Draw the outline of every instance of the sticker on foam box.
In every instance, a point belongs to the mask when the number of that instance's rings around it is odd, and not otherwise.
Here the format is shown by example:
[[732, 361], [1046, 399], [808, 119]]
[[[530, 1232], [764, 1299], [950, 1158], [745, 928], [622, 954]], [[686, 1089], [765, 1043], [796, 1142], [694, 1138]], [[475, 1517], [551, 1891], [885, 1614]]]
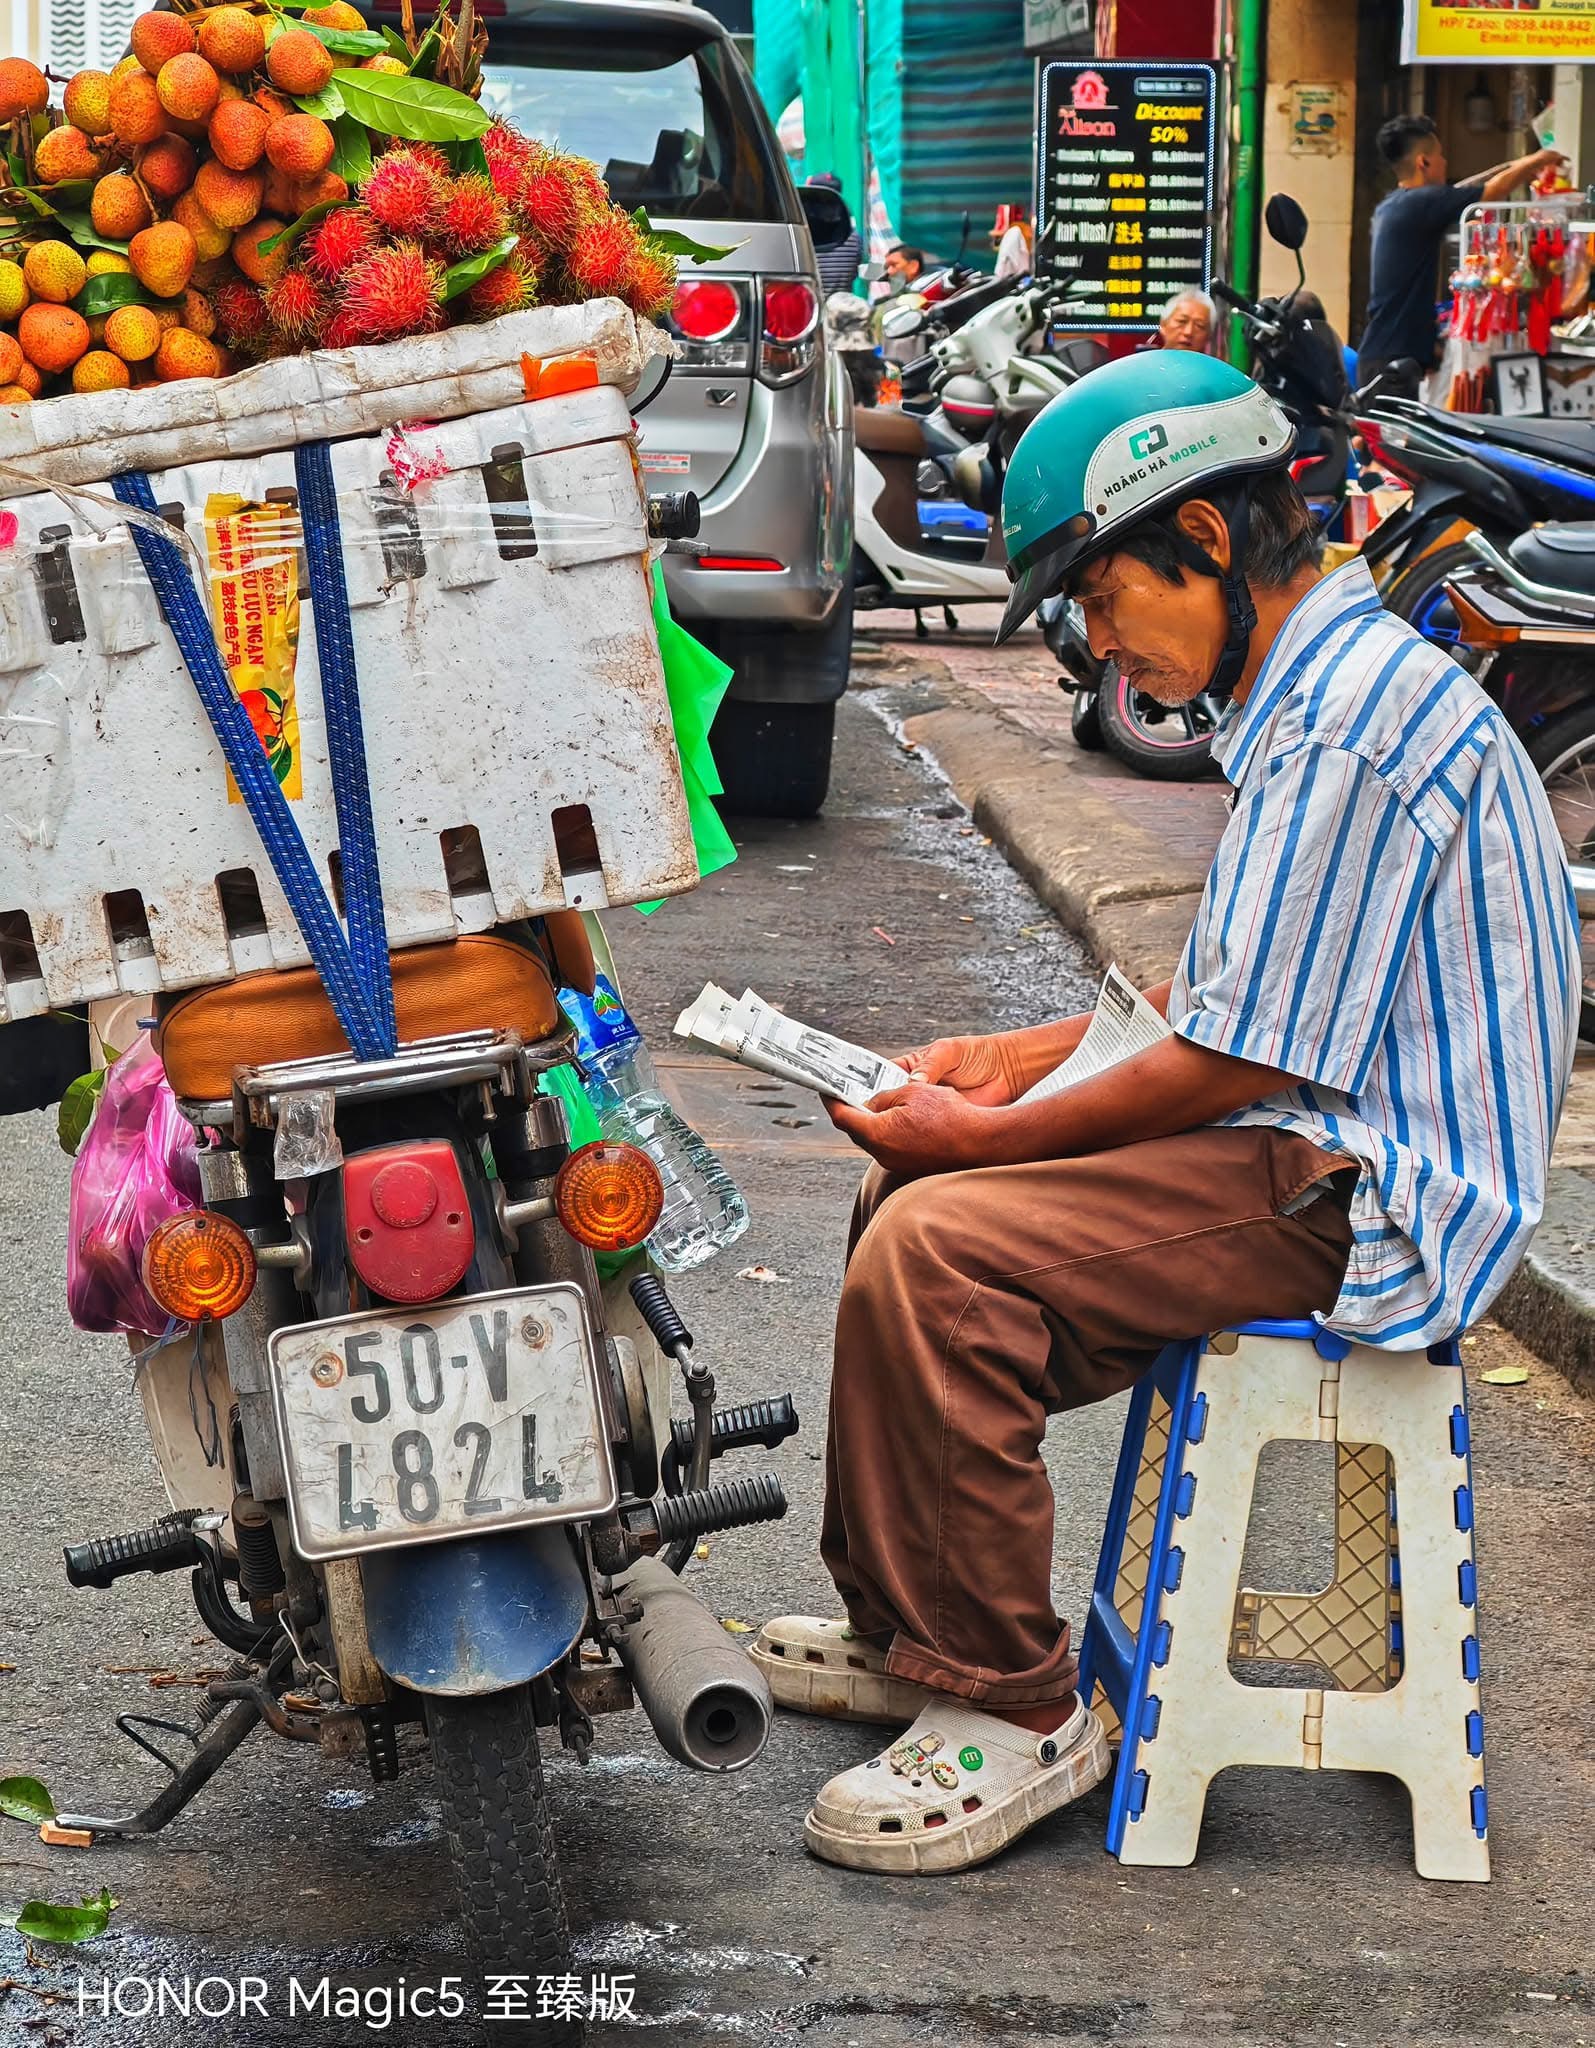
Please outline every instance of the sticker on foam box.
[[[390, 942], [424, 943], [561, 907], [642, 902], [692, 888], [698, 873], [649, 597], [645, 503], [621, 390], [604, 386], [336, 443], [332, 452]], [[194, 986], [309, 958], [119, 514], [69, 492], [10, 499], [0, 577], [0, 1018], [117, 994]], [[320, 873], [335, 888], [337, 836], [311, 606], [299, 541], [291, 446], [241, 459], [190, 462], [150, 476], [157, 506], [181, 532], [230, 670]]]

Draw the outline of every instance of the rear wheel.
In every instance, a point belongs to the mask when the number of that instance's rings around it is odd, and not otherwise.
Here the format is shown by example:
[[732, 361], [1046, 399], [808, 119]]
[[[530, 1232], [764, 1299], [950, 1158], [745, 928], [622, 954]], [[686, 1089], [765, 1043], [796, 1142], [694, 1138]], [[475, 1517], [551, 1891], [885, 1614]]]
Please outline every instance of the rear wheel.
[[520, 1687], [500, 1694], [461, 1698], [427, 1697], [425, 1713], [467, 1945], [485, 2000], [490, 1979], [501, 1976], [516, 1978], [515, 2012], [534, 2016], [494, 2020], [490, 2038], [514, 2043], [520, 2048], [578, 2048], [584, 2034], [583, 2020], [538, 2016], [538, 1979], [562, 1979], [570, 1973], [570, 1943], [529, 1687]]
[[723, 702], [712, 729], [711, 746], [725, 788], [719, 807], [728, 814], [799, 819], [815, 816], [822, 807], [828, 791], [836, 709], [835, 703], [758, 703], [728, 698]]
[[1447, 578], [1476, 563], [1478, 559], [1464, 543], [1453, 541], [1420, 558], [1396, 575], [1383, 597], [1385, 608], [1412, 625], [1427, 639], [1458, 659], [1465, 653], [1460, 640], [1460, 623], [1444, 588]]
[[[1528, 754], [1541, 777], [1569, 862], [1588, 866], [1595, 862], [1595, 706], [1584, 705], [1556, 719], [1526, 741]], [[1586, 918], [1581, 925], [1582, 980], [1581, 1036], [1595, 1043], [1595, 919]]]
[[1211, 771], [1211, 743], [1218, 716], [1217, 706], [1205, 694], [1180, 707], [1165, 707], [1146, 694], [1133, 690], [1115, 668], [1108, 667], [1096, 702], [1104, 744], [1113, 754], [1142, 775], [1151, 779], [1175, 781], [1199, 778]]
[[1072, 737], [1083, 751], [1100, 751], [1104, 743], [1097, 691], [1078, 687], [1072, 694], [1070, 720]]

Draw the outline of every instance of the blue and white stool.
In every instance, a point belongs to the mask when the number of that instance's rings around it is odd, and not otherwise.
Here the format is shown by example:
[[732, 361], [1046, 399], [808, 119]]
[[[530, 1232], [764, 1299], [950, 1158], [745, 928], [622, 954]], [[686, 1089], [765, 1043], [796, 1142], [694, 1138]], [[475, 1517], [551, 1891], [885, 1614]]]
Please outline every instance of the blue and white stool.
[[[1380, 1771], [1403, 1779], [1411, 1795], [1417, 1871], [1427, 1877], [1481, 1882], [1490, 1878], [1466, 1386], [1454, 1342], [1406, 1353], [1355, 1345], [1309, 1322], [1262, 1322], [1167, 1348], [1132, 1395], [1082, 1649], [1080, 1686], [1120, 1742], [1106, 1844], [1124, 1864], [1174, 1866], [1195, 1860], [1208, 1782], [1221, 1768], [1241, 1764]], [[1337, 1571], [1323, 1592], [1285, 1595], [1239, 1584], [1259, 1453], [1273, 1439], [1333, 1441], [1337, 1446]], [[1253, 1660], [1308, 1665], [1313, 1683], [1294, 1689], [1241, 1685], [1233, 1669]]]

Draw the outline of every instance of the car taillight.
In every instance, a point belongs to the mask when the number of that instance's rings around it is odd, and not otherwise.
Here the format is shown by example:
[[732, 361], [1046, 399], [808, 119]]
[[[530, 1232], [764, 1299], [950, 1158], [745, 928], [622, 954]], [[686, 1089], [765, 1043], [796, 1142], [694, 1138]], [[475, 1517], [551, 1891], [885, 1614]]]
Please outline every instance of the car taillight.
[[643, 1242], [657, 1223], [665, 1201], [663, 1183], [654, 1161], [638, 1147], [625, 1143], [593, 1142], [570, 1154], [556, 1176], [554, 1198], [558, 1218], [568, 1234], [593, 1250], [625, 1251]]
[[679, 285], [672, 309], [674, 320], [683, 337], [700, 342], [718, 342], [730, 337], [743, 313], [741, 293], [731, 285], [719, 279], [688, 280]]
[[795, 381], [810, 369], [817, 357], [821, 302], [812, 284], [806, 277], [767, 277], [762, 280], [762, 336], [758, 375], [764, 383], [777, 386]]
[[681, 346], [675, 365], [677, 371], [708, 373], [747, 373], [752, 367], [752, 278], [717, 274], [710, 277], [686, 277], [680, 282], [672, 308], [665, 322]]
[[225, 1319], [246, 1304], [254, 1288], [257, 1269], [254, 1251], [244, 1231], [230, 1219], [202, 1209], [167, 1218], [149, 1235], [142, 1257], [142, 1277], [146, 1290], [167, 1314], [186, 1323]]
[[426, 1141], [378, 1148], [348, 1156], [342, 1168], [348, 1257], [358, 1276], [373, 1293], [393, 1302], [416, 1303], [440, 1299], [458, 1285], [471, 1265], [475, 1249], [475, 1228], [458, 1157], [448, 1141]]

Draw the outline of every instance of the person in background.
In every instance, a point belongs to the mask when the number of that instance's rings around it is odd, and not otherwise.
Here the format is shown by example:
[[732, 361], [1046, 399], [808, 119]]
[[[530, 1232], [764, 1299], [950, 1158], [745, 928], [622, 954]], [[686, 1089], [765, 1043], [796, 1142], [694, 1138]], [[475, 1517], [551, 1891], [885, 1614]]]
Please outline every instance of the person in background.
[[884, 261], [888, 291], [894, 295], [913, 289], [924, 272], [926, 260], [923, 250], [913, 246], [898, 244], [888, 251]]
[[[849, 212], [849, 232], [842, 241], [831, 247], [816, 250], [816, 259], [823, 292], [827, 295], [837, 292], [851, 292], [857, 281], [863, 255], [863, 243], [855, 222]], [[834, 173], [822, 173], [805, 180], [810, 185], [825, 188], [841, 195], [842, 188], [840, 178]]]
[[1193, 353], [1212, 354], [1216, 328], [1216, 310], [1214, 302], [1205, 292], [1195, 288], [1179, 290], [1169, 301], [1161, 314], [1156, 335], [1149, 340], [1148, 347], [1182, 349]]
[[[1548, 167], [1566, 165], [1564, 154], [1548, 147], [1453, 183], [1448, 180], [1446, 156], [1435, 122], [1425, 115], [1398, 115], [1380, 128], [1375, 141], [1380, 154], [1396, 175], [1397, 187], [1380, 202], [1373, 215], [1368, 315], [1358, 354], [1357, 384], [1364, 387], [1399, 359], [1411, 359], [1423, 375], [1436, 365], [1439, 343], [1436, 308], [1440, 254], [1447, 234], [1470, 203], [1503, 199]], [[1418, 380], [1410, 374], [1386, 387], [1413, 396]]]
[[1024, 277], [1032, 270], [1032, 232], [1021, 205], [1003, 204], [997, 207], [990, 238], [996, 250], [995, 278]]

